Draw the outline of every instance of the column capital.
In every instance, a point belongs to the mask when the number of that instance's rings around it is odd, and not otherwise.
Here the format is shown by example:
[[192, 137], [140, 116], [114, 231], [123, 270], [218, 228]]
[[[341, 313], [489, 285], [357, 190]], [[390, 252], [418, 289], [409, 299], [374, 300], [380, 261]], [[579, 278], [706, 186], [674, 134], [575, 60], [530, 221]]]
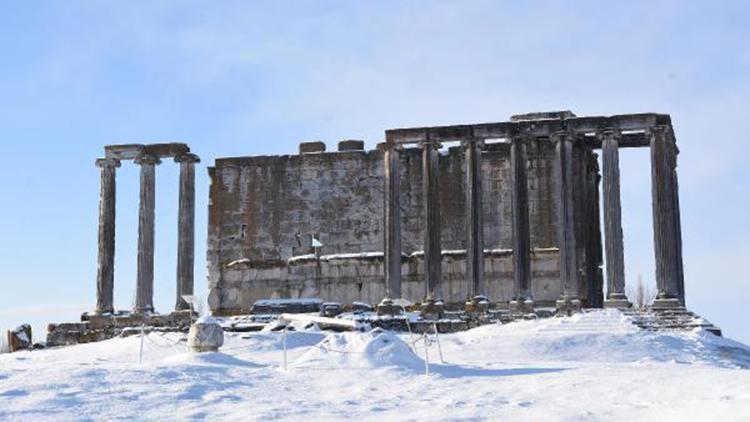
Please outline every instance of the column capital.
[[119, 168], [121, 165], [121, 161], [118, 159], [113, 158], [109, 157], [111, 158], [101, 158], [96, 160], [95, 163], [97, 167], [102, 168], [108, 167]]
[[619, 141], [621, 137], [621, 133], [618, 129], [610, 127], [607, 127], [597, 132], [597, 136], [606, 139], [613, 139], [619, 142]]
[[439, 150], [442, 146], [441, 142], [428, 140], [423, 140], [418, 143], [418, 146], [423, 149], [432, 148], [436, 150]]
[[667, 125], [655, 125], [650, 127], [646, 130], [653, 135], [665, 135], [669, 128], [669, 126]]
[[389, 142], [385, 141], [387, 142], [383, 142], [378, 146], [382, 145], [382, 150], [385, 151], [396, 151], [400, 152], [404, 149], [402, 144]]
[[141, 165], [157, 165], [161, 164], [161, 160], [159, 156], [150, 154], [140, 154], [134, 161], [136, 164]]
[[184, 153], [186, 154], [181, 154], [174, 157], [174, 162], [177, 163], [200, 163], [200, 159], [196, 154], [190, 153]]
[[461, 145], [465, 148], [467, 148], [475, 145], [480, 148], [483, 148], [485, 144], [485, 140], [482, 138], [469, 138], [461, 140]]
[[570, 131], [563, 129], [555, 131], [551, 134], [550, 139], [552, 139], [556, 141], [567, 140], [573, 142], [577, 141], [578, 139], [575, 135], [575, 134]]

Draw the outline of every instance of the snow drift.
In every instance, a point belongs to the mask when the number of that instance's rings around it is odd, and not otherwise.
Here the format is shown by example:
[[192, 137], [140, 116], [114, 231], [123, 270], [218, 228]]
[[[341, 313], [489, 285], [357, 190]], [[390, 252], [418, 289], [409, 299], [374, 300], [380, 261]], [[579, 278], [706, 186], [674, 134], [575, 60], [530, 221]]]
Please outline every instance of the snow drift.
[[425, 364], [423, 360], [414, 353], [407, 343], [392, 332], [375, 329], [366, 333], [350, 332], [330, 335], [324, 340], [310, 349], [303, 356], [293, 363], [294, 368], [350, 368], [365, 369], [391, 367], [414, 371], [424, 371]]

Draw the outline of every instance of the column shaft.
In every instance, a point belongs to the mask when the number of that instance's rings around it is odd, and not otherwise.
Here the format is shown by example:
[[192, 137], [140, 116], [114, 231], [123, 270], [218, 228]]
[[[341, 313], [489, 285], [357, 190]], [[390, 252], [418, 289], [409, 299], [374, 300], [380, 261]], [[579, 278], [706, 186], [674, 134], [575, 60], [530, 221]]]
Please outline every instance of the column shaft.
[[482, 141], [472, 140], [464, 142], [465, 157], [466, 195], [466, 214], [467, 242], [466, 275], [471, 297], [486, 295], [486, 290], [484, 278], [484, 258], [482, 190]]
[[678, 191], [677, 192], [676, 161], [677, 149], [672, 136], [670, 128], [666, 126], [658, 126], [650, 129], [651, 143], [652, 190], [652, 205], [654, 225], [654, 246], [658, 294], [654, 307], [676, 307], [684, 304], [682, 271], [681, 240]]
[[600, 206], [599, 187], [601, 178], [599, 169], [597, 156], [591, 151], [588, 160], [586, 181], [587, 185], [587, 217], [586, 221], [589, 222], [586, 226], [586, 275], [588, 286], [588, 306], [594, 308], [601, 308], [603, 304], [602, 255], [602, 238], [600, 222]]
[[138, 244], [137, 263], [137, 286], [135, 312], [150, 312], [154, 311], [153, 302], [154, 258], [155, 228], [155, 166], [161, 161], [156, 157], [147, 155], [138, 158], [135, 162], [141, 166]]
[[176, 310], [190, 309], [190, 305], [181, 297], [185, 295], [193, 295], [194, 289], [194, 264], [195, 242], [195, 163], [199, 162], [198, 157], [193, 154], [175, 157], [176, 162], [180, 164], [179, 196], [178, 229], [177, 268]]
[[424, 226], [424, 256], [425, 278], [425, 298], [441, 299], [441, 274], [442, 254], [440, 242], [441, 232], [439, 190], [439, 144], [428, 142], [422, 143], [423, 151], [423, 209], [425, 221]]
[[400, 165], [399, 150], [393, 145], [386, 145], [384, 160], [385, 164], [384, 209], [384, 259], [386, 287], [386, 298], [402, 298], [401, 283], [401, 238], [400, 193]]
[[619, 161], [619, 132], [612, 130], [606, 130], [602, 135], [603, 190], [605, 237], [606, 272], [608, 292], [605, 306], [618, 307], [629, 306], [625, 293], [624, 256], [624, 249], [621, 219], [620, 178]]
[[97, 282], [96, 313], [112, 313], [114, 309], [113, 300], [114, 278], [115, 243], [116, 207], [116, 168], [120, 166], [120, 161], [113, 159], [99, 159], [96, 163], [101, 169], [101, 183], [99, 212], [98, 235]]
[[511, 142], [511, 178], [512, 192], [511, 196], [512, 208], [512, 231], [514, 286], [514, 301], [521, 307], [523, 302], [531, 300], [530, 271], [530, 233], [528, 207], [526, 140], [520, 137], [512, 137]]
[[556, 193], [555, 197], [558, 221], [557, 226], [557, 235], [558, 239], [560, 278], [562, 289], [562, 296], [558, 302], [559, 307], [580, 307], [578, 296], [578, 279], [574, 219], [573, 174], [573, 139], [566, 133], [557, 133], [556, 138]]

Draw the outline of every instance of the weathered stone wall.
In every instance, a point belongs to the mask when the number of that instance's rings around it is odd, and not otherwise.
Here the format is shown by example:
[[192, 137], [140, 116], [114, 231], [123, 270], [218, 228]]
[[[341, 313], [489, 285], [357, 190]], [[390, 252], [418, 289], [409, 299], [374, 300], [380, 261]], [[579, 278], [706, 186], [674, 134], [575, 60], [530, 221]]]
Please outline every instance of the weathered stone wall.
[[[375, 303], [384, 297], [383, 254], [324, 255], [317, 258], [313, 255], [294, 258], [284, 267], [258, 268], [245, 261], [236, 263], [224, 269], [221, 287], [221, 309], [211, 308], [217, 314], [245, 314], [249, 312], [254, 302], [260, 298], [292, 298], [319, 297], [325, 300], [349, 304], [354, 302]], [[536, 300], [543, 304], [552, 304], [560, 294], [560, 286], [558, 276], [558, 249], [537, 249], [532, 255], [532, 292]], [[487, 279], [487, 294], [495, 301], [504, 302], [512, 299], [512, 259], [510, 250], [487, 250], [485, 254], [485, 272]], [[470, 287], [465, 278], [465, 251], [449, 251], [443, 253], [442, 276], [444, 299], [449, 302], [463, 302]], [[402, 286], [404, 297], [415, 301], [423, 298], [425, 289], [423, 259], [421, 252], [417, 252], [405, 259], [402, 265]]]
[[[255, 300], [266, 298], [319, 296], [324, 300], [378, 302], [384, 294], [383, 251], [383, 152], [376, 150], [219, 159], [209, 171], [212, 182], [210, 194], [208, 247], [210, 306], [215, 313], [232, 313], [249, 309]], [[491, 300], [509, 300], [512, 289], [511, 255], [488, 252], [511, 247], [511, 229], [509, 144], [489, 143], [483, 152], [484, 236], [487, 253], [486, 276]], [[529, 145], [529, 202], [532, 248], [546, 250], [533, 255], [534, 292], [538, 301], [553, 301], [559, 294], [556, 243], [556, 214], [554, 198], [554, 146], [545, 139]], [[404, 297], [414, 301], [421, 300], [424, 292], [420, 252], [423, 243], [422, 176], [421, 150], [407, 147], [401, 155], [402, 241], [404, 254], [412, 256], [403, 263]], [[464, 156], [460, 146], [443, 149], [440, 158], [440, 189], [443, 251], [465, 250]], [[464, 279], [465, 253], [446, 253], [443, 260], [443, 290], [447, 300], [464, 300], [468, 288]], [[314, 252], [304, 240], [311, 234], [323, 244], [316, 253], [323, 256], [381, 252], [378, 258], [339, 257], [304, 265], [290, 258]], [[583, 190], [588, 170], [582, 167], [576, 178]], [[586, 298], [587, 279], [582, 278], [581, 297]], [[581, 249], [580, 263], [586, 263], [585, 250]], [[586, 228], [581, 222], [576, 230]]]

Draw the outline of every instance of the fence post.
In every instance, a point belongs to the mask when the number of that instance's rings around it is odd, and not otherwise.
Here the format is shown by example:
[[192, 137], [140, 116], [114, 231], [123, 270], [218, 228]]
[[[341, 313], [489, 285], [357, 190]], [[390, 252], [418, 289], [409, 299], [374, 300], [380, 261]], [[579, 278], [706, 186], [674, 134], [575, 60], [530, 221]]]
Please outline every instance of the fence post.
[[426, 376], [429, 376], [430, 372], [429, 371], [429, 339], [426, 332], [423, 335], [424, 342], [425, 348], [425, 372]]
[[139, 363], [140, 364], [142, 364], [143, 358], [143, 350], [145, 331], [145, 322], [142, 322], [141, 328], [140, 339]]
[[439, 338], [437, 323], [434, 323], [434, 328], [436, 340], [438, 348], [439, 355], [441, 363], [445, 363], [443, 356], [441, 345]]
[[287, 326], [285, 326], [283, 330], [282, 338], [283, 346], [283, 362], [284, 370], [287, 371], [288, 369], [287, 348]]

